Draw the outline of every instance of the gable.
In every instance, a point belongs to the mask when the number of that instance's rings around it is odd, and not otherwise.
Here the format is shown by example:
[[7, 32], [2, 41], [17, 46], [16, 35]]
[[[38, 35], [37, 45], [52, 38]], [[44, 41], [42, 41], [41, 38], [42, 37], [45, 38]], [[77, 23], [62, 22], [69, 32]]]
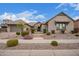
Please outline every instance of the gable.
[[17, 24], [22, 23], [22, 24], [26, 24], [27, 23], [22, 20], [18, 20], [14, 22]]
[[46, 22], [47, 23], [51, 21], [62, 22], [66, 22], [75, 21], [73, 19], [66, 14], [62, 12], [58, 14], [57, 15]]
[[35, 23], [34, 26], [39, 26], [43, 23], [37, 22], [39, 23]]

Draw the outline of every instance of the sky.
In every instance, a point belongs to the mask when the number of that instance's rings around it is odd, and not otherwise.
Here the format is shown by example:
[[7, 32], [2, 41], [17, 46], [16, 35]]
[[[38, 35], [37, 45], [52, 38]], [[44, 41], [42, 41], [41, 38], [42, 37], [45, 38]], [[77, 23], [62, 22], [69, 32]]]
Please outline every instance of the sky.
[[75, 20], [79, 18], [79, 4], [77, 3], [0, 3], [0, 21], [1, 23], [3, 19], [10, 19], [14, 21], [17, 20], [22, 19], [27, 22], [44, 22], [50, 19], [59, 13], [62, 12], [66, 13], [68, 15]]

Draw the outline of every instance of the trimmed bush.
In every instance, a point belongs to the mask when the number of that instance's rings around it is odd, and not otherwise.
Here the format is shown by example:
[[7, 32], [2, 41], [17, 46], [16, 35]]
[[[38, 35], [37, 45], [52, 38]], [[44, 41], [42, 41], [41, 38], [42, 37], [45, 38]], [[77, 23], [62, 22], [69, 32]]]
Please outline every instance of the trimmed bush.
[[70, 32], [73, 33], [71, 34], [78, 33], [78, 31], [76, 30], [74, 30]]
[[61, 31], [64, 35], [65, 31], [65, 30], [61, 30]]
[[75, 34], [75, 36], [79, 37], [79, 34]]
[[76, 32], [72, 31], [70, 32], [73, 34]]
[[58, 42], [56, 41], [52, 41], [51, 44], [53, 46], [58, 46]]
[[7, 45], [8, 47], [12, 47], [18, 45], [18, 40], [16, 39], [12, 39], [7, 41]]
[[50, 35], [52, 34], [49, 32], [45, 34]]
[[16, 35], [20, 35], [20, 32], [16, 32]]
[[51, 34], [55, 34], [55, 30], [50, 31], [53, 33]]
[[43, 29], [43, 33], [46, 33], [48, 31], [45, 29]]
[[29, 32], [21, 32], [21, 36], [24, 36], [29, 35]]

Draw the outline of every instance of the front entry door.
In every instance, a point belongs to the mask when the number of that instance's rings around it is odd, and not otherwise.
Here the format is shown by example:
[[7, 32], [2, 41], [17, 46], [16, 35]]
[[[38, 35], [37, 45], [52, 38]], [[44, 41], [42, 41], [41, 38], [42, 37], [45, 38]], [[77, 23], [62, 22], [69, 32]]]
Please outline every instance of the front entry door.
[[37, 29], [37, 31], [41, 31], [41, 27], [39, 26]]

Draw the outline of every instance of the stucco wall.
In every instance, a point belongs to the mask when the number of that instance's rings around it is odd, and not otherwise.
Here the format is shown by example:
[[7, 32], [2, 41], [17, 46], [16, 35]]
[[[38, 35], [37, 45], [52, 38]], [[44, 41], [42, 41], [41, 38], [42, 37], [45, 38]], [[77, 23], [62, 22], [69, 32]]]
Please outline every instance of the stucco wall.
[[75, 22], [71, 21], [66, 28], [68, 32], [70, 32], [74, 30], [74, 23]]
[[55, 17], [48, 22], [48, 31], [51, 32], [51, 30], [56, 30], [55, 23], [55, 21], [62, 22], [69, 22], [68, 26], [66, 28], [68, 32], [72, 32], [70, 31], [74, 30], [74, 23], [71, 19], [66, 16], [57, 16]]
[[27, 31], [27, 28], [29, 32], [31, 29], [31, 27], [27, 25], [25, 25], [24, 29], [22, 30]]
[[[8, 32], [21, 32], [21, 28], [17, 28], [17, 25], [9, 25], [7, 29]], [[26, 31], [27, 27], [30, 32], [31, 27], [27, 25], [26, 24], [23, 30], [24, 31]]]
[[38, 23], [34, 25], [35, 30], [37, 31], [38, 27], [42, 24], [40, 23]]
[[79, 21], [75, 21], [74, 23], [74, 27], [77, 28], [79, 28]]
[[46, 24], [42, 24], [41, 27], [41, 29], [42, 33], [44, 29], [48, 29], [47, 28]]

